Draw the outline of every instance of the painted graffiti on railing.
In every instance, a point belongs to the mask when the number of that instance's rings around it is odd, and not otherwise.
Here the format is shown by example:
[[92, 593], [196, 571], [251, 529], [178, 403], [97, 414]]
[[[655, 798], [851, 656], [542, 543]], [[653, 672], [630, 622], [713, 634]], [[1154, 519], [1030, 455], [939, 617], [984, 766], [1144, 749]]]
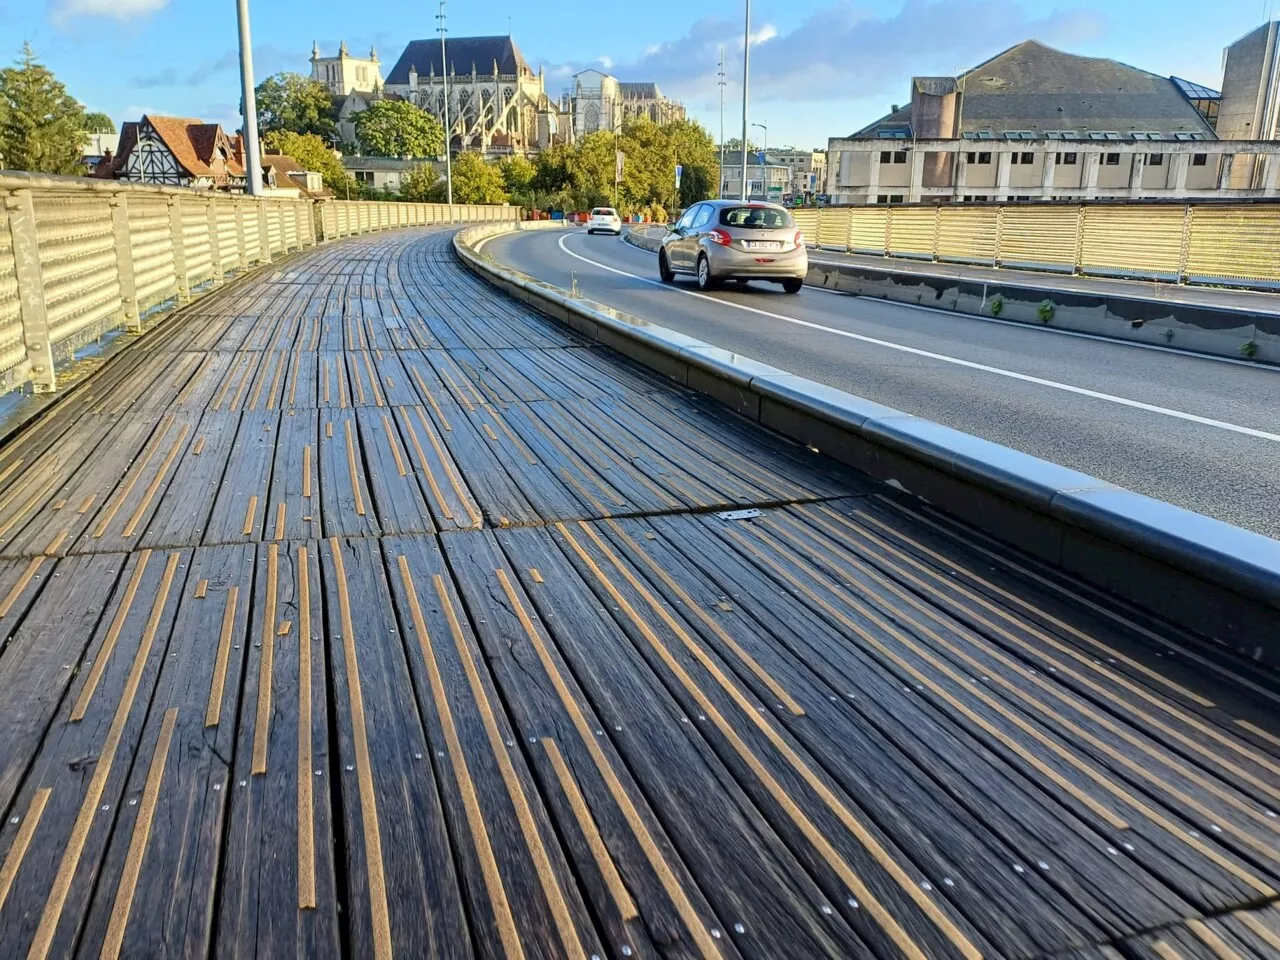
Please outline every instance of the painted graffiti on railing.
[[57, 370], [80, 348], [114, 330], [141, 331], [144, 320], [181, 305], [222, 283], [227, 277], [320, 242], [360, 233], [442, 223], [519, 220], [519, 207], [263, 198], [208, 191], [140, 186], [82, 178], [0, 173], [0, 392], [28, 387], [43, 393], [57, 389]]

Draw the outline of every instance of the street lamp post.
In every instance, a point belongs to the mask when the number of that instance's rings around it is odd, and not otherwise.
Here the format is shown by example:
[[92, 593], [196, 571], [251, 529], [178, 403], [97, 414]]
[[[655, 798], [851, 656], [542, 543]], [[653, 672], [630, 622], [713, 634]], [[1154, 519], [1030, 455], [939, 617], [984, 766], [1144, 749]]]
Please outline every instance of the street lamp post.
[[761, 163], [762, 171], [762, 187], [765, 201], [769, 200], [768, 183], [768, 158], [767, 154], [768, 134], [768, 127], [767, 123], [758, 123], [752, 123], [752, 126], [761, 128], [764, 132], [763, 146]]
[[441, 48], [441, 68], [443, 87], [443, 106], [444, 148], [446, 167], [446, 200], [449, 205], [453, 205], [451, 151], [451, 136], [449, 106], [449, 81], [446, 45], [445, 0], [440, 0], [438, 18]]
[[745, 202], [748, 197], [748, 158], [747, 143], [749, 128], [748, 112], [749, 94], [749, 67], [750, 45], [751, 1], [745, 0], [744, 52], [742, 104], [742, 128], [741, 139], [742, 161], [742, 180], [740, 194], [740, 199]]
[[717, 198], [723, 198], [725, 190], [724, 168], [725, 154], [724, 121], [724, 100], [726, 81], [726, 75], [724, 69], [724, 49], [723, 44], [720, 49], [720, 57], [718, 73], [718, 84], [720, 88], [720, 134], [719, 138], [720, 150], [719, 177], [717, 193]]
[[246, 192], [253, 196], [262, 193], [262, 177], [258, 133], [258, 126], [252, 60], [248, 0], [237, 0], [240, 64], [242, 88], [242, 116], [247, 179]]

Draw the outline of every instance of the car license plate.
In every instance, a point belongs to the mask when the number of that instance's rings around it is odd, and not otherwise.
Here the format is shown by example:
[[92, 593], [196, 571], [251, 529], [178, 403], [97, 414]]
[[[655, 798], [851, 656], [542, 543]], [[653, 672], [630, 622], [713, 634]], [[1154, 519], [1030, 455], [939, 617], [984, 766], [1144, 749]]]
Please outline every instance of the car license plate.
[[781, 249], [782, 244], [777, 241], [743, 241], [744, 249], [753, 250], [777, 250]]

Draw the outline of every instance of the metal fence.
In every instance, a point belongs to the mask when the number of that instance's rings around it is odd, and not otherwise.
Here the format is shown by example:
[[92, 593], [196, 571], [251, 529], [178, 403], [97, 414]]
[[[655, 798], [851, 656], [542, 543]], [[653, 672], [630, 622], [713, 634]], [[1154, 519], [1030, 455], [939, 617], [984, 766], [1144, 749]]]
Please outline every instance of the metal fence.
[[437, 223], [518, 220], [522, 211], [515, 207], [261, 198], [176, 188], [149, 187], [80, 178], [3, 173], [0, 177], [0, 392], [30, 385], [39, 393], [57, 389], [57, 366], [75, 355], [76, 350], [115, 329], [141, 330], [143, 317], [162, 308], [178, 306], [219, 285], [229, 275], [325, 240], [388, 229]]
[[883, 256], [1192, 283], [1226, 284], [1273, 289], [1280, 284], [1280, 204], [1071, 204], [1035, 203], [1007, 205], [882, 205], [794, 210], [798, 227], [819, 247]]

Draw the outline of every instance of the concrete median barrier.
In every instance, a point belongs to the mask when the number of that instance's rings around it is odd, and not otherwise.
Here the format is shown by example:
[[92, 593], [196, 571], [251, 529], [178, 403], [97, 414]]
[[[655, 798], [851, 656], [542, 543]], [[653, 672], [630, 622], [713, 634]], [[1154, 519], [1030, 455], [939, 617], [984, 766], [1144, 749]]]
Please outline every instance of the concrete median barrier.
[[745, 416], [911, 494], [998, 539], [1203, 636], [1272, 666], [1280, 664], [1280, 542], [1134, 492], [1069, 469], [821, 384], [572, 294], [506, 267], [475, 249], [483, 240], [516, 227], [497, 223], [462, 230], [455, 238], [455, 252], [469, 268], [499, 288], [593, 339], [721, 402]]

